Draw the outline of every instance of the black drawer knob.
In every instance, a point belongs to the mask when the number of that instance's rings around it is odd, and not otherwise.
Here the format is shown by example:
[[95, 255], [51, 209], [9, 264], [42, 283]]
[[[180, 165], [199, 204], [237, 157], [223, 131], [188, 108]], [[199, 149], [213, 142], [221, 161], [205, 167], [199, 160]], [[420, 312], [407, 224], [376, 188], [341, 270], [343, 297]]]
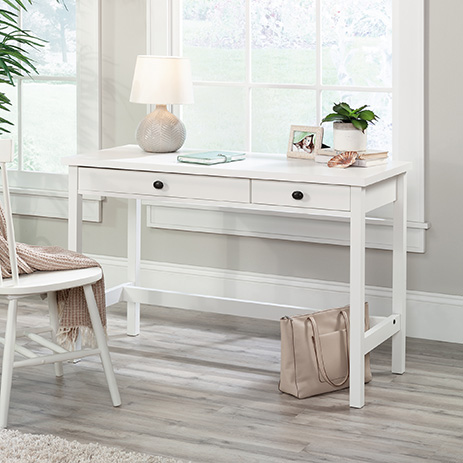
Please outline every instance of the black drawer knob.
[[153, 187], [158, 190], [163, 189], [164, 185], [162, 181], [158, 180], [153, 183]]
[[299, 191], [294, 191], [292, 194], [292, 198], [296, 200], [299, 200], [303, 199], [304, 196], [303, 192]]

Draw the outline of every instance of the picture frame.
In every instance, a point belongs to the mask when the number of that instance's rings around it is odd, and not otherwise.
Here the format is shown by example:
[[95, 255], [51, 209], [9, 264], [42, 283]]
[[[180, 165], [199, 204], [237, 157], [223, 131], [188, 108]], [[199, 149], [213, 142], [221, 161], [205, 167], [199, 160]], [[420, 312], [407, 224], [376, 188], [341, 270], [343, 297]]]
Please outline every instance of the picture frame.
[[291, 125], [287, 154], [287, 156], [291, 158], [310, 159], [315, 159], [315, 156], [321, 148], [322, 144], [324, 130], [323, 127], [313, 127], [309, 126]]

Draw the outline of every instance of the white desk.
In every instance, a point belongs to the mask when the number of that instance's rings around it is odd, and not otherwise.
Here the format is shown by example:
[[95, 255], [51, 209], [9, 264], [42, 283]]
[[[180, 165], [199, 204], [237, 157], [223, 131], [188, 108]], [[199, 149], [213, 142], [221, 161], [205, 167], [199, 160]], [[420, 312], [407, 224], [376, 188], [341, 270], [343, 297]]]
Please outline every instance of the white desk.
[[[149, 293], [155, 289], [139, 288], [141, 211], [141, 199], [147, 199], [161, 203], [197, 203], [260, 211], [281, 211], [308, 216], [321, 216], [334, 215], [350, 218], [350, 406], [358, 408], [364, 406], [364, 355], [392, 336], [392, 372], [402, 374], [405, 369], [406, 254], [406, 174], [409, 164], [404, 162], [391, 162], [384, 166], [367, 168], [332, 169], [312, 161], [287, 158], [283, 155], [249, 154], [245, 161], [208, 166], [179, 163], [175, 160], [179, 153], [148, 155], [134, 144], [65, 158], [64, 163], [69, 165], [69, 248], [81, 252], [82, 216], [82, 194], [129, 198], [128, 237], [128, 284], [107, 291], [108, 305], [121, 300], [128, 301], [128, 335], [139, 334], [139, 302], [150, 303]], [[374, 326], [364, 334], [365, 270], [365, 216], [367, 212], [393, 202], [393, 281], [392, 314], [375, 321]]]

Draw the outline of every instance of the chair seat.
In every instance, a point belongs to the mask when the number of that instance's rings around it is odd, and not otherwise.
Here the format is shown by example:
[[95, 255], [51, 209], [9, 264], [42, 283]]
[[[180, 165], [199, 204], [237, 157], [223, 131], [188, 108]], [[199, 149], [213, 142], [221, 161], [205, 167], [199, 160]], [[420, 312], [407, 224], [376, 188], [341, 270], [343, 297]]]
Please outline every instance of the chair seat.
[[102, 278], [102, 271], [100, 267], [91, 267], [91, 268], [51, 271], [38, 271], [31, 274], [24, 274], [20, 275], [18, 284], [14, 286], [11, 279], [4, 279], [3, 284], [0, 288], [0, 295], [7, 296], [20, 296], [42, 294], [49, 292], [62, 290], [94, 283]]

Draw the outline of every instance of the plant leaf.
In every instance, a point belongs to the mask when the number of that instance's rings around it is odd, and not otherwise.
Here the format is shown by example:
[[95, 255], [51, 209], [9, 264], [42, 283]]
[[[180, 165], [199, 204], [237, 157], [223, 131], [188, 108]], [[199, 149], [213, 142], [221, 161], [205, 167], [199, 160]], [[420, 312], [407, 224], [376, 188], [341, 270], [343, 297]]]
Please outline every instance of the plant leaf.
[[358, 115], [359, 118], [366, 121], [372, 121], [377, 119], [377, 116], [370, 110], [362, 110]]
[[[26, 6], [20, 1], [22, 0], [3, 0], [4, 2], [13, 8], [14, 8], [18, 11], [21, 7], [24, 10], [26, 10]], [[29, 4], [32, 4], [32, 0], [28, 0]]]
[[[19, 12], [22, 10], [26, 11], [27, 5], [32, 5], [32, 0], [4, 0], [1, 2], [0, 15], [0, 83], [13, 86], [15, 85], [14, 78], [29, 75], [37, 72], [33, 60], [28, 53], [31, 48], [38, 48], [43, 46], [47, 42], [34, 35], [31, 31], [21, 28], [21, 24], [18, 19]], [[0, 111], [10, 112], [11, 102], [7, 96], [2, 92], [0, 92]], [[11, 133], [5, 127], [5, 125], [14, 125], [13, 123], [0, 116], [0, 133]], [[64, 3], [64, 0], [56, 0], [60, 3]]]
[[341, 107], [342, 107], [342, 108], [350, 113], [351, 111], [352, 113], [352, 109], [349, 104], [345, 102], [342, 102], [337, 105]]
[[0, 69], [1, 67], [4, 71], [8, 79], [8, 81], [7, 81], [10, 85], [14, 86], [14, 82], [11, 74], [9, 70], [7, 65], [4, 60], [0, 58]]
[[352, 110], [348, 104], [346, 103], [341, 103], [343, 102], [336, 104], [333, 107], [333, 109], [336, 113], [341, 114], [346, 116], [350, 116], [352, 112]]
[[349, 117], [344, 115], [335, 113], [330, 113], [332, 114], [328, 114], [325, 118], [323, 118], [321, 122], [324, 123], [322, 122], [340, 121], [349, 122]]
[[364, 133], [368, 126], [368, 122], [364, 120], [360, 120], [354, 119], [351, 121], [355, 128], [362, 131]]
[[360, 112], [366, 108], [367, 106], [368, 108], [368, 105], [365, 105], [361, 106], [362, 107], [356, 109], [355, 111], [359, 113]]

